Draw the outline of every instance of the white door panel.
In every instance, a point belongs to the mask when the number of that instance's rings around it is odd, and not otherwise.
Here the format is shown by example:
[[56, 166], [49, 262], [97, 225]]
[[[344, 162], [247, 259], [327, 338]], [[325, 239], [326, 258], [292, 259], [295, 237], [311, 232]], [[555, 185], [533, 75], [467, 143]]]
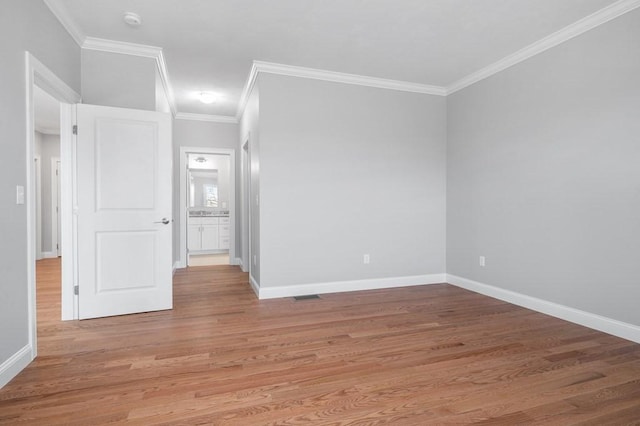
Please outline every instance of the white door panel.
[[172, 210], [171, 161], [171, 123], [169, 114], [154, 112], [79, 104], [77, 109], [78, 133], [77, 158], [78, 172], [78, 259], [79, 315], [80, 319], [167, 309], [172, 308], [172, 226], [161, 222], [163, 218], [170, 218]]

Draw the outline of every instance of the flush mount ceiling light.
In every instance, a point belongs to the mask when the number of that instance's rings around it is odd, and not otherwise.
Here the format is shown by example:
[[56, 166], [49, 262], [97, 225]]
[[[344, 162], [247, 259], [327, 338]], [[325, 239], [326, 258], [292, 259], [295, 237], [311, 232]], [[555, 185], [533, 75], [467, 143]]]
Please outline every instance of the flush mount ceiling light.
[[219, 97], [217, 94], [210, 92], [200, 92], [199, 97], [199, 99], [202, 103], [207, 104], [211, 104], [217, 102], [217, 101]]
[[126, 12], [123, 17], [124, 22], [129, 25], [133, 27], [136, 27], [141, 25], [142, 21], [141, 17], [137, 14], [132, 12]]
[[203, 163], [207, 161], [208, 160], [204, 157], [201, 156], [196, 158], [193, 160], [199, 163]]

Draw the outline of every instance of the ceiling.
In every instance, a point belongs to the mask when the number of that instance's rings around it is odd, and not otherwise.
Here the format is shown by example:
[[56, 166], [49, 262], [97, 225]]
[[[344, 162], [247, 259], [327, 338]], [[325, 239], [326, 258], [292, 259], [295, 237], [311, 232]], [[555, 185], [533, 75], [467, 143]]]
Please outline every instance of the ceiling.
[[[71, 26], [77, 35], [161, 47], [178, 112], [228, 116], [236, 116], [239, 100], [254, 60], [416, 83], [446, 87], [616, 2], [610, 0], [283, 0], [45, 0], [69, 30]], [[214, 104], [203, 105], [194, 96], [201, 91], [211, 91], [221, 94], [224, 98]], [[124, 12], [136, 12], [143, 20], [141, 27], [133, 28], [123, 22]]]

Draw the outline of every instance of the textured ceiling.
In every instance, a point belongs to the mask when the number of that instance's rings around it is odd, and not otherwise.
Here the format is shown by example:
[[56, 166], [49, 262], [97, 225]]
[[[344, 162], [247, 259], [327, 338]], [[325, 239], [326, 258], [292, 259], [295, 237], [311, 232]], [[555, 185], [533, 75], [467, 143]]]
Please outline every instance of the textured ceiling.
[[[613, 3], [611, 0], [277, 0], [48, 0], [66, 13], [77, 28], [86, 36], [162, 47], [179, 112], [235, 116], [240, 95], [254, 60], [272, 62], [438, 86], [446, 86]], [[219, 92], [225, 96], [224, 100], [212, 105], [204, 105], [195, 100], [194, 94], [204, 90]], [[122, 17], [126, 11], [138, 13], [144, 19], [141, 28], [131, 28], [123, 22]]]

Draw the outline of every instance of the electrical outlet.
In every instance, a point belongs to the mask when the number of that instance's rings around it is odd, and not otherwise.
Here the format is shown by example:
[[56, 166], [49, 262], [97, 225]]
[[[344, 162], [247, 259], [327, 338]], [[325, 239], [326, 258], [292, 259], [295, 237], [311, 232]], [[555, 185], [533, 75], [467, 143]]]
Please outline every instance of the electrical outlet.
[[485, 258], [485, 256], [480, 256], [479, 259], [479, 264], [481, 267], [485, 267], [486, 263]]
[[363, 263], [365, 264], [369, 264], [370, 262], [370, 255], [368, 254], [364, 254], [363, 257]]

